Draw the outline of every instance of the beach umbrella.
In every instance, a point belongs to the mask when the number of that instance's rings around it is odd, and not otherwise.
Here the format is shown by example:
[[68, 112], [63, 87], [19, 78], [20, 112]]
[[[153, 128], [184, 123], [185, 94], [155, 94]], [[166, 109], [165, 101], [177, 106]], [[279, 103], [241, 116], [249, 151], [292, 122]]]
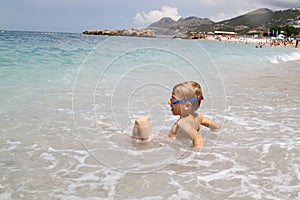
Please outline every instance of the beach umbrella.
[[278, 34], [276, 38], [280, 40], [284, 40], [285, 39], [285, 35], [281, 34], [279, 34], [279, 36]]

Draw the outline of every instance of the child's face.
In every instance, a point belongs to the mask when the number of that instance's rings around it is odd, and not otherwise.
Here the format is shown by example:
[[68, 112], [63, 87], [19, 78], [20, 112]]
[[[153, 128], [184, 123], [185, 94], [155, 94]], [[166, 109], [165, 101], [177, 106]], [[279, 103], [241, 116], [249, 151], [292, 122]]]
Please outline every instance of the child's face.
[[178, 103], [174, 104], [174, 97], [176, 98], [174, 94], [173, 93], [168, 103], [170, 105], [171, 109], [173, 115], [181, 115], [181, 105]]

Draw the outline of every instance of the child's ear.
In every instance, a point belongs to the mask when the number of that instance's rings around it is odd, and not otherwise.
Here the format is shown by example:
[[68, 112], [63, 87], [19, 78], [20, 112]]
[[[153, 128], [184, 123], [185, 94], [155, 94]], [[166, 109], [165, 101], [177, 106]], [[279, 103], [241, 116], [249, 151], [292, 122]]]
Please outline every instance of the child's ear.
[[187, 102], [184, 106], [184, 108], [187, 112], [188, 111], [192, 109], [192, 103], [191, 102]]

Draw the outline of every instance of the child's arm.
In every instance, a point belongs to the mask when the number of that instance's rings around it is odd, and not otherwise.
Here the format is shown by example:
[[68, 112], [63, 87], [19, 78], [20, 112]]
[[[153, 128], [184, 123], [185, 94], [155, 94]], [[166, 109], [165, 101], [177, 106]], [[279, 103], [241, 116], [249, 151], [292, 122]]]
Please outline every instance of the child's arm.
[[216, 132], [220, 130], [221, 126], [216, 122], [207, 117], [206, 117], [202, 115], [200, 115], [201, 125], [203, 125], [211, 129], [211, 130]]
[[177, 130], [178, 130], [178, 126], [177, 121], [172, 127], [168, 134], [168, 137], [173, 138], [177, 137], [176, 136]]
[[193, 128], [190, 123], [184, 122], [185, 121], [180, 121], [179, 123], [178, 121], [178, 126], [179, 126], [181, 131], [193, 141], [193, 146], [197, 148], [202, 147], [204, 140], [202, 136], [198, 132], [198, 131]]

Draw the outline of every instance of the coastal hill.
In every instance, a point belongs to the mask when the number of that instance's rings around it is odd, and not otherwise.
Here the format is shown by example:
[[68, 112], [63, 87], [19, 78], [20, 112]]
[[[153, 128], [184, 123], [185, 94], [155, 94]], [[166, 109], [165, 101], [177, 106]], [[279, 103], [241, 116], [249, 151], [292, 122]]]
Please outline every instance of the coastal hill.
[[277, 11], [273, 11], [267, 8], [263, 8], [247, 13], [243, 15], [219, 22], [215, 22], [207, 18], [200, 18], [193, 16], [185, 18], [181, 18], [177, 21], [167, 17], [161, 19], [157, 22], [153, 23], [145, 29], [115, 30], [91, 30], [82, 32], [83, 34], [94, 35], [124, 36], [143, 37], [147, 37], [168, 36], [186, 38], [191, 38], [191, 33], [193, 37], [193, 32], [205, 32], [205, 33], [217, 31], [226, 31], [235, 32], [239, 34], [246, 34], [250, 32], [267, 32], [272, 30], [283, 30], [279, 27], [289, 26], [293, 28], [293, 30], [287, 30], [287, 28], [283, 31], [293, 33], [289, 35], [298, 35], [300, 31], [300, 7], [286, 10]]
[[168, 17], [165, 17], [160, 20], [157, 22], [151, 24], [148, 28], [163, 28], [175, 30], [179, 30], [180, 32], [195, 31], [200, 31], [205, 32], [212, 31], [214, 28], [215, 24], [216, 23], [211, 20], [207, 18], [200, 18], [193, 16], [185, 18], [181, 18], [177, 21], [174, 21], [174, 20]]
[[212, 32], [217, 30], [230, 31], [234, 31], [240, 34], [245, 34], [251, 30], [268, 31], [271, 27], [278, 26], [282, 26], [291, 25], [289, 26], [297, 25], [300, 17], [300, 8], [294, 8], [286, 10], [278, 11], [273, 11], [266, 8], [262, 8], [257, 10], [247, 13], [243, 15], [226, 20], [218, 22], [214, 22], [207, 18], [200, 18], [192, 16], [193, 17], [182, 18], [177, 21], [175, 21], [170, 18], [163, 18], [157, 22], [151, 24], [148, 28], [160, 27], [161, 28], [166, 28], [183, 32], [195, 31], [196, 32]]

